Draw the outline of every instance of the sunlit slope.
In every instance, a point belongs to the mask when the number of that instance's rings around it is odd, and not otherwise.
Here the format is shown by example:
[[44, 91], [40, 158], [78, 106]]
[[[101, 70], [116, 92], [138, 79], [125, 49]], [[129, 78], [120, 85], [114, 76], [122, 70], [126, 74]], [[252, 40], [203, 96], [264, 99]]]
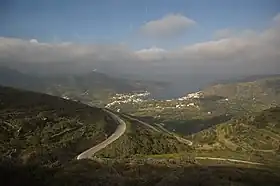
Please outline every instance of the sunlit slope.
[[280, 147], [280, 107], [276, 107], [261, 112], [257, 114], [251, 115], [248, 114], [242, 117], [235, 118], [225, 123], [216, 126], [211, 128], [192, 135], [191, 138], [198, 146], [208, 148], [212, 147], [218, 149], [229, 149], [235, 151], [251, 152], [270, 153], [274, 153], [278, 154]]

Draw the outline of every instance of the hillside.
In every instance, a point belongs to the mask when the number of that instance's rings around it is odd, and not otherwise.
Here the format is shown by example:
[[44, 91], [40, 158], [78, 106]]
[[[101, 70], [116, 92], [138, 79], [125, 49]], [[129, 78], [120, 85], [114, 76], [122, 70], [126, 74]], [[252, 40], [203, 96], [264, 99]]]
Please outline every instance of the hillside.
[[[38, 161], [44, 164], [59, 164], [72, 159], [81, 152], [99, 143], [105, 139], [116, 130], [117, 125], [108, 114], [101, 109], [87, 106], [78, 102], [71, 101], [60, 98], [38, 93], [31, 92], [13, 89], [14, 88], [0, 87], [0, 111], [1, 133], [1, 146], [0, 151], [2, 157], [12, 157], [16, 159], [20, 159], [25, 162], [31, 161]], [[101, 152], [102, 156], [109, 157], [129, 157], [135, 155], [139, 155], [169, 153], [173, 153], [189, 149], [188, 145], [180, 143], [177, 139], [161, 131], [155, 131], [146, 126], [128, 118], [124, 115], [120, 115], [127, 124], [125, 134]]]
[[227, 84], [220, 84], [208, 87], [198, 92], [190, 93], [177, 99], [163, 100], [157, 100], [149, 99], [131, 102], [118, 97], [118, 104], [114, 99], [109, 105], [111, 109], [120, 110], [142, 118], [149, 118], [150, 122], [163, 123], [165, 128], [175, 131], [183, 135], [187, 135], [192, 134], [224, 122], [228, 121], [233, 117], [242, 116], [246, 113], [250, 115], [275, 106], [280, 105], [280, 76], [271, 76], [267, 77], [259, 77], [255, 79], [249, 78], [244, 82], [238, 82]]
[[192, 148], [187, 144], [183, 143], [179, 141], [173, 136], [167, 133], [156, 126], [151, 125], [134, 119], [126, 114], [119, 115], [125, 120], [127, 124], [127, 128], [125, 133], [115, 143], [111, 144], [106, 148], [97, 154], [98, 157], [115, 158], [127, 158], [137, 156], [149, 155], [162, 154], [172, 153], [187, 152], [191, 152]]
[[48, 165], [56, 165], [71, 160], [79, 153], [103, 140], [109, 135], [115, 131], [117, 124], [101, 109], [87, 106], [81, 103], [65, 100], [64, 99], [43, 94], [13, 89], [14, 88], [0, 87], [0, 121], [1, 125], [0, 136], [0, 156], [10, 158], [19, 159], [24, 162], [30, 161]]
[[[248, 184], [265, 183], [269, 185], [278, 185], [280, 176], [277, 169], [268, 167], [263, 169], [248, 165], [224, 163], [224, 166], [216, 166], [222, 162], [215, 161], [205, 166], [203, 161], [196, 162], [192, 157], [199, 151], [181, 142], [171, 133], [166, 132], [157, 125], [144, 123], [126, 114], [117, 113], [127, 124], [127, 129], [124, 135], [103, 150], [96, 154], [96, 161], [86, 160], [75, 160], [76, 155], [102, 141], [116, 129], [116, 124], [109, 115], [101, 109], [87, 106], [78, 102], [71, 101], [49, 95], [14, 89], [15, 88], [0, 87], [0, 121], [1, 125], [0, 136], [0, 172], [2, 176], [0, 181], [9, 185], [118, 185], [175, 185], [188, 184], [192, 185], [223, 184], [237, 183], [241, 185]], [[184, 154], [179, 159], [168, 158], [167, 154]], [[264, 114], [267, 121], [272, 124], [280, 119], [269, 120], [270, 114]], [[161, 155], [166, 158], [155, 158]], [[256, 116], [255, 121], [259, 121]]]
[[211, 128], [192, 135], [190, 138], [194, 142], [196, 146], [202, 149], [206, 148], [215, 150], [226, 149], [237, 152], [250, 153], [254, 153], [260, 156], [265, 156], [267, 155], [274, 156], [274, 159], [280, 159], [280, 107], [276, 107], [251, 115], [246, 114], [242, 117], [234, 118], [228, 122], [217, 125]]
[[273, 77], [265, 78], [254, 80], [256, 81], [251, 81], [236, 83], [222, 84], [218, 84], [205, 89], [202, 92], [204, 96], [214, 96], [212, 95], [224, 97], [229, 99], [233, 99], [235, 101], [241, 101], [245, 100], [253, 102], [257, 102], [265, 104], [279, 104], [280, 100], [280, 76], [277, 76]]
[[231, 78], [219, 80], [212, 83], [213, 86], [219, 84], [230, 84], [243, 83], [257, 81], [262, 79], [275, 78], [279, 78], [280, 74], [265, 74], [261, 75], [257, 75], [245, 76], [244, 75], [240, 77], [235, 78]]
[[168, 186], [188, 185], [191, 186], [229, 185], [242, 186], [260, 185], [277, 186], [280, 184], [280, 172], [276, 169], [271, 170], [267, 168], [263, 169], [257, 168], [220, 165], [212, 166], [199, 166], [176, 161], [174, 162], [163, 161], [156, 163], [151, 163], [147, 161], [137, 161], [133, 162], [125, 160], [118, 162], [105, 164], [103, 163], [91, 161], [79, 161], [73, 162], [66, 166], [59, 169], [51, 169], [32, 165], [26, 166], [20, 166], [12, 164], [5, 164], [0, 167], [0, 172], [2, 176], [0, 180], [2, 182], [12, 186], [32, 185], [53, 186], [77, 186], [75, 185], [84, 186], [109, 186], [113, 185], [118, 186], [129, 186], [133, 185], [142, 186]]
[[66, 98], [67, 99], [78, 100], [84, 103], [91, 105], [95, 105], [102, 106], [107, 102], [110, 97], [117, 93], [126, 93], [137, 92], [146, 90], [153, 91], [160, 89], [168, 85], [166, 83], [160, 82], [133, 80], [112, 77], [108, 75], [95, 71], [86, 74], [74, 75], [46, 76], [38, 76], [22, 73], [18, 71], [8, 68], [4, 67], [0, 67], [0, 85], [7, 86], [29, 90]]
[[0, 65], [0, 85], [4, 86], [8, 86], [18, 88], [20, 88], [28, 90], [39, 91], [45, 90], [48, 84], [47, 83], [44, 79], [39, 77], [21, 73], [21, 72], [5, 67], [1, 67]]

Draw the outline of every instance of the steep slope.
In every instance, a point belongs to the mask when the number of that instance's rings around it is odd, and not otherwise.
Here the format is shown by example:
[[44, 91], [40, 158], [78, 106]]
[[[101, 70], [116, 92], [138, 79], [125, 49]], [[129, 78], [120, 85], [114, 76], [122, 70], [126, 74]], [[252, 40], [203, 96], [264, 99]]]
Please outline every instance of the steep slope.
[[18, 159], [24, 162], [32, 161], [48, 165], [54, 165], [63, 163], [74, 158], [79, 153], [102, 141], [116, 130], [117, 125], [108, 114], [101, 109], [87, 106], [81, 103], [65, 100], [64, 99], [43, 94], [13, 89], [14, 88], [0, 87], [0, 140], [0, 153], [1, 157], [6, 157]]

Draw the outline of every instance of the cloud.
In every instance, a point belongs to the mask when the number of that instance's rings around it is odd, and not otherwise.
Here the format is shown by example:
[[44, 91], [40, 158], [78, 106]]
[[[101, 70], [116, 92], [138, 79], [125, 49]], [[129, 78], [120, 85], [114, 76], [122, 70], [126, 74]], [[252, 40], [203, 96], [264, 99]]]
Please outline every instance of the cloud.
[[139, 54], [148, 53], [158, 53], [167, 51], [161, 48], [155, 47], [155, 46], [147, 49], [142, 49], [135, 52], [137, 53], [141, 53]]
[[280, 13], [278, 13], [278, 14], [274, 16], [273, 21], [280, 23]]
[[[51, 72], [69, 72], [70, 68], [72, 72], [81, 71], [88, 71], [88, 68], [98, 68], [111, 69], [115, 67], [125, 69], [121, 66], [125, 66], [128, 61], [131, 62], [135, 59], [134, 54], [129, 49], [122, 45], [97, 45], [93, 44], [89, 45], [83, 45], [66, 42], [62, 43], [51, 43], [31, 42], [27, 40], [18, 39], [14, 38], [10, 38], [0, 37], [0, 65], [2, 64], [7, 65], [13, 67], [20, 68], [19, 70], [23, 70], [21, 68], [30, 68], [34, 69], [39, 68], [41, 72], [48, 73], [45, 66], [49, 66], [53, 68]], [[61, 66], [61, 68], [56, 68], [57, 66]]]
[[257, 34], [256, 33], [255, 31], [250, 29], [240, 30], [239, 31], [234, 29], [224, 28], [226, 29], [217, 30], [214, 34], [214, 39], [221, 39], [235, 37], [250, 37]]
[[31, 43], [37, 43], [39, 42], [35, 39], [31, 39], [30, 42]]
[[214, 34], [214, 38], [220, 39], [222, 38], [226, 38], [230, 37], [235, 34], [235, 31], [231, 29], [226, 28], [226, 29], [217, 30]]
[[260, 32], [249, 30], [236, 31], [219, 39], [189, 45], [172, 50], [167, 50], [156, 47], [135, 51], [124, 45], [108, 45], [92, 44], [84, 45], [72, 43], [58, 43], [54, 44], [38, 42], [13, 38], [0, 37], [0, 64], [3, 64], [21, 69], [24, 68], [30, 68], [47, 72], [47, 70], [62, 72], [82, 72], [89, 71], [93, 69], [102, 69], [106, 72], [124, 73], [153, 74], [158, 72], [167, 73], [195, 73], [199, 74], [208, 73], [240, 73], [244, 74], [265, 73], [280, 73], [280, 29], [277, 23]]
[[143, 35], [154, 38], [172, 38], [176, 36], [178, 36], [182, 34], [191, 26], [195, 24], [195, 21], [189, 18], [179, 14], [169, 14], [160, 19], [156, 20], [153, 20], [146, 23], [140, 28], [140, 31]]
[[143, 60], [157, 60], [162, 59], [162, 55], [163, 56], [166, 51], [167, 53], [167, 51], [161, 48], [155, 47], [156, 46], [146, 49], [142, 49], [135, 52], [135, 53], [137, 57]]

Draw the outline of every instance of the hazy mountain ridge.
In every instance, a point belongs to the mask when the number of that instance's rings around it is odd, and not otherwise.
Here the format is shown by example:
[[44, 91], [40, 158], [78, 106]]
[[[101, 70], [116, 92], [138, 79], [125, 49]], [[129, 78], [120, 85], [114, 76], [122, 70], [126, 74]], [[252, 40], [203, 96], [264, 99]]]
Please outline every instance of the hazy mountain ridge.
[[278, 103], [280, 101], [279, 96], [280, 98], [280, 75], [276, 76], [259, 79], [252, 81], [234, 83], [224, 84], [218, 84], [207, 88], [201, 91], [205, 96], [209, 96], [213, 95], [225, 97], [229, 98], [244, 99], [248, 99], [252, 98], [259, 99], [263, 101], [270, 100], [274, 100]]
[[46, 93], [52, 95], [63, 97], [67, 99], [79, 100], [88, 104], [95, 105], [104, 105], [109, 98], [113, 95], [117, 93], [127, 93], [143, 91], [147, 90], [151, 91], [155, 91], [167, 86], [167, 84], [163, 82], [144, 81], [138, 80], [133, 80], [111, 77], [105, 74], [94, 71], [86, 74], [80, 75], [73, 75], [47, 76], [42, 76], [25, 74], [15, 70], [9, 68], [1, 67], [0, 70], [0, 85], [8, 86], [18, 88]]
[[237, 78], [232, 78], [216, 81], [213, 83], [212, 82], [212, 86], [219, 84], [227, 84], [238, 83], [242, 83], [256, 81], [263, 79], [270, 78], [276, 78], [280, 76], [280, 74], [267, 74], [262, 75], [258, 75], [244, 76], [244, 74], [242, 78], [242, 76]]

